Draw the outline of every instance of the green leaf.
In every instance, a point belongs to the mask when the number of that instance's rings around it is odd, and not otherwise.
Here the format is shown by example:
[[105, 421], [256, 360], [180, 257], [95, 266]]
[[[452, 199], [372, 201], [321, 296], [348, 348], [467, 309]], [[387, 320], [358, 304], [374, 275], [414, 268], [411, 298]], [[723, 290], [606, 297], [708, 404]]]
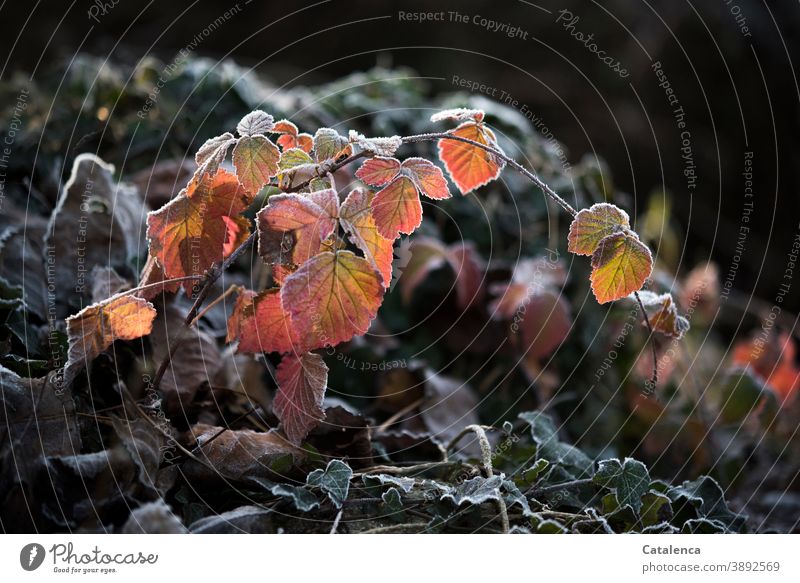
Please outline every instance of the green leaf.
[[536, 482], [540, 475], [550, 466], [550, 462], [546, 459], [540, 458], [535, 461], [533, 465], [522, 472], [522, 479], [525, 484], [532, 484]]
[[385, 507], [386, 511], [393, 515], [395, 515], [403, 512], [403, 505], [400, 493], [398, 489], [394, 487], [392, 487], [382, 494], [381, 498]]
[[332, 129], [323, 127], [318, 129], [313, 138], [313, 146], [316, 162], [322, 162], [331, 159], [337, 159], [345, 150], [349, 149], [349, 143], [348, 139], [342, 136]]
[[576, 447], [559, 441], [556, 429], [550, 417], [545, 413], [535, 411], [521, 413], [518, 417], [530, 424], [532, 437], [536, 444], [538, 457], [543, 458], [552, 463], [561, 465], [570, 478], [589, 478], [592, 474], [593, 462], [589, 457]]
[[268, 487], [269, 491], [274, 495], [290, 499], [297, 510], [304, 512], [308, 512], [320, 506], [320, 503], [317, 497], [305, 487], [277, 483]]
[[708, 476], [702, 476], [696, 480], [692, 481], [686, 481], [681, 485], [670, 488], [667, 494], [672, 502], [676, 515], [687, 507], [691, 507], [698, 518], [703, 518], [721, 523], [728, 531], [737, 532], [744, 532], [746, 525], [746, 517], [730, 510], [725, 501], [723, 490], [715, 480]]
[[475, 505], [483, 503], [490, 500], [500, 500], [500, 491], [499, 489], [503, 482], [503, 476], [496, 475], [488, 478], [480, 476], [467, 480], [457, 486], [450, 491], [441, 496], [441, 500], [450, 499], [457, 507], [466, 502]]
[[628, 229], [630, 225], [629, 217], [626, 212], [612, 204], [606, 203], [597, 203], [590, 208], [579, 211], [570, 225], [568, 237], [568, 251], [575, 254], [584, 255], [593, 255], [601, 240], [612, 234]]
[[642, 498], [642, 508], [640, 512], [641, 521], [644, 526], [656, 525], [669, 520], [673, 517], [673, 513], [669, 498], [665, 495], [650, 489]]
[[718, 407], [722, 421], [729, 423], [737, 423], [743, 420], [751, 413], [759, 408], [760, 403], [768, 397], [769, 392], [758, 379], [746, 370], [739, 370], [725, 376], [717, 387], [715, 392], [719, 402]]
[[607, 487], [615, 491], [616, 498], [620, 506], [630, 505], [638, 514], [642, 507], [641, 497], [648, 491], [650, 484], [649, 472], [644, 464], [630, 458], [626, 458], [622, 463], [617, 459], [604, 460], [599, 462], [599, 467], [592, 480], [597, 484]]
[[502, 489], [505, 493], [504, 500], [506, 504], [509, 508], [515, 505], [519, 505], [524, 516], [529, 517], [533, 515], [526, 497], [511, 480], [503, 480], [502, 485]]
[[331, 460], [327, 465], [326, 470], [318, 469], [308, 474], [306, 484], [319, 487], [324, 492], [325, 492], [336, 507], [340, 508], [348, 496], [350, 479], [352, 478], [353, 473], [350, 467], [345, 463], [339, 460]]
[[255, 135], [253, 136], [240, 138], [233, 151], [233, 161], [239, 181], [246, 190], [252, 194], [256, 194], [268, 183], [270, 178], [278, 173], [279, 168], [278, 163], [281, 155], [279, 149], [273, 143], [263, 136]]

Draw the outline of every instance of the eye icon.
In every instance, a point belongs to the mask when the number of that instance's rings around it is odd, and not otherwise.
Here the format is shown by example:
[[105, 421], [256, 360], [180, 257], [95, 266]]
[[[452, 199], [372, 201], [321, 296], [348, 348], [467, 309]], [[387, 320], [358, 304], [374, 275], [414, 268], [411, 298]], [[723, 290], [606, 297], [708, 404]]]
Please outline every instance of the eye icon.
[[33, 571], [40, 567], [45, 558], [45, 550], [43, 546], [37, 543], [30, 543], [23, 547], [20, 553], [20, 563], [23, 569], [27, 571]]

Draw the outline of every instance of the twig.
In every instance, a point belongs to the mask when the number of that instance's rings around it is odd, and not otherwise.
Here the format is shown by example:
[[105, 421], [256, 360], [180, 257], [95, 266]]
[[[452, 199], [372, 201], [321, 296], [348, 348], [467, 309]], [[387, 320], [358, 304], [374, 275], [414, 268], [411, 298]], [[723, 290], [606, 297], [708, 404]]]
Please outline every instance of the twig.
[[358, 477], [366, 475], [383, 473], [386, 474], [403, 475], [419, 473], [427, 470], [445, 468], [458, 468], [466, 466], [471, 467], [469, 464], [459, 461], [441, 461], [437, 462], [428, 462], [407, 466], [389, 466], [383, 465], [370, 467], [358, 472], [354, 473], [354, 477]]
[[[487, 479], [493, 476], [491, 447], [483, 427], [479, 425], [472, 424], [467, 426], [456, 436], [451, 441], [445, 449], [445, 453], [453, 448], [463, 436], [471, 432], [476, 433], [480, 446], [483, 466]], [[499, 515], [501, 519], [502, 528], [504, 533], [508, 533], [510, 528], [506, 504], [500, 495], [496, 501]]]
[[375, 429], [375, 433], [381, 433], [400, 419], [407, 413], [411, 411], [421, 404], [425, 399], [424, 397], [420, 397], [419, 399], [404, 407], [391, 416]]
[[651, 380], [651, 384], [654, 391], [658, 384], [658, 360], [654, 337], [654, 331], [643, 303], [637, 290], [634, 295], [642, 311], [642, 312], [646, 326], [649, 332], [648, 341], [650, 344], [652, 350], [653, 364], [653, 368]]
[[538, 487], [533, 487], [524, 493], [527, 496], [537, 496], [566, 489], [577, 487], [584, 485], [594, 484], [592, 478], [587, 478], [585, 479], [578, 479], [548, 486]]
[[330, 531], [330, 534], [336, 534], [337, 529], [340, 521], [342, 517], [344, 511], [344, 507], [338, 511], [338, 512], [333, 523], [332, 527]]
[[358, 534], [376, 534], [399, 533], [419, 533], [425, 530], [427, 523], [402, 523], [404, 524], [399, 524], [381, 527], [378, 527], [362, 531]]
[[482, 149], [490, 153], [494, 156], [502, 160], [531, 181], [564, 210], [573, 217], [577, 216], [577, 211], [565, 200], [535, 174], [498, 149], [467, 138], [453, 135], [448, 132], [439, 132], [435, 133], [419, 134], [402, 138], [403, 143], [412, 143], [448, 139], [463, 142]]

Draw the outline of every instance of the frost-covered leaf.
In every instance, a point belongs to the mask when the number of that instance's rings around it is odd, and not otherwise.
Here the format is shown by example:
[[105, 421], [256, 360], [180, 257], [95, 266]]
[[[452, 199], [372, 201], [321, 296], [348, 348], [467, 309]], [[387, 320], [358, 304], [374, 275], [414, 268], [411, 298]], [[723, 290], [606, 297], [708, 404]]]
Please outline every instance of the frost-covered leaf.
[[381, 495], [381, 499], [387, 512], [393, 514], [397, 514], [403, 512], [403, 502], [400, 493], [396, 488], [392, 487]]
[[234, 148], [232, 157], [238, 179], [244, 188], [255, 196], [268, 182], [270, 178], [276, 175], [279, 169], [279, 160], [281, 156], [279, 148], [262, 135], [254, 135], [240, 138]]
[[342, 461], [333, 459], [329, 462], [324, 470], [318, 468], [307, 475], [307, 484], [311, 486], [317, 486], [326, 494], [337, 508], [340, 508], [348, 496], [350, 483], [353, 473], [350, 467]]
[[310, 134], [304, 133], [300, 133], [297, 127], [293, 122], [286, 120], [277, 121], [271, 131], [273, 133], [281, 134], [277, 141], [279, 146], [284, 150], [295, 149], [299, 149], [307, 153], [311, 153], [313, 146], [313, 138]]
[[366, 332], [376, 315], [384, 293], [381, 275], [366, 260], [348, 251], [326, 252], [317, 255], [305, 263], [295, 272], [286, 279], [281, 290], [282, 306], [291, 313], [293, 326], [305, 336], [302, 340], [307, 348], [311, 349], [324, 346], [334, 346]]
[[373, 267], [381, 273], [384, 287], [388, 288], [392, 280], [393, 241], [384, 237], [378, 232], [372, 213], [371, 204], [374, 195], [365, 189], [357, 188], [352, 191], [341, 205], [339, 219], [343, 228], [349, 235], [351, 241], [362, 251]]
[[418, 228], [422, 220], [422, 208], [417, 189], [411, 179], [405, 176], [399, 176], [380, 190], [371, 202], [374, 219], [379, 233], [386, 238], [394, 240], [402, 233], [411, 234]]
[[68, 358], [65, 373], [66, 381], [71, 382], [75, 375], [116, 340], [132, 340], [150, 334], [157, 311], [149, 301], [130, 295], [124, 295], [113, 299], [88, 306], [66, 320], [69, 343]]
[[386, 474], [369, 474], [362, 477], [363, 482], [366, 486], [381, 485], [390, 485], [398, 487], [403, 493], [409, 493], [417, 481], [413, 478], [400, 476], [394, 476]]
[[258, 480], [259, 484], [267, 489], [272, 495], [281, 497], [290, 500], [295, 508], [302, 512], [309, 512], [320, 506], [320, 502], [316, 495], [306, 487], [282, 483], [274, 483], [267, 480]]
[[273, 130], [275, 125], [273, 116], [261, 110], [256, 110], [246, 114], [237, 125], [237, 131], [241, 136], [246, 137], [265, 134]]
[[703, 476], [693, 481], [685, 481], [680, 486], [670, 487], [666, 494], [672, 502], [676, 515], [680, 512], [684, 506], [688, 505], [693, 508], [698, 518], [717, 521], [723, 525], [725, 529], [734, 532], [743, 532], [746, 527], [746, 517], [730, 510], [725, 500], [723, 490], [715, 480], [708, 476]]
[[368, 138], [353, 130], [349, 130], [349, 142], [355, 146], [356, 152], [361, 151], [370, 152], [377, 156], [393, 156], [396, 151], [402, 144], [402, 139], [398, 136]]
[[649, 249], [631, 232], [619, 232], [603, 238], [591, 258], [592, 271], [590, 277], [592, 290], [597, 300], [601, 304], [620, 299], [640, 290], [651, 273], [653, 266], [652, 256]]
[[626, 212], [612, 204], [606, 203], [597, 203], [588, 209], [584, 209], [578, 212], [570, 225], [568, 237], [568, 251], [580, 255], [592, 255], [600, 243], [606, 236], [629, 229], [630, 225], [629, 217]]
[[617, 459], [600, 460], [598, 469], [592, 480], [597, 484], [614, 490], [618, 504], [621, 506], [630, 505], [638, 514], [642, 507], [642, 496], [648, 491], [650, 484], [650, 475], [645, 465], [639, 461], [626, 457], [622, 463]]
[[277, 369], [276, 380], [279, 388], [273, 406], [276, 416], [281, 420], [281, 428], [293, 444], [300, 444], [312, 429], [318, 425], [325, 415], [322, 407], [325, 391], [327, 387], [328, 369], [320, 355], [313, 353], [307, 353], [299, 356], [292, 354], [285, 355]]
[[519, 417], [531, 425], [531, 433], [534, 441], [537, 445], [537, 456], [545, 459], [554, 464], [558, 464], [566, 470], [571, 478], [586, 478], [592, 475], [593, 462], [587, 455], [577, 448], [569, 444], [561, 442], [558, 438], [556, 429], [551, 418], [547, 414], [537, 411], [520, 413]]
[[441, 496], [441, 500], [451, 500], [457, 507], [466, 502], [475, 505], [480, 504], [490, 500], [499, 500], [501, 495], [500, 488], [503, 482], [503, 477], [498, 475], [487, 478], [480, 476], [466, 480]]
[[195, 160], [198, 166], [195, 177], [198, 181], [202, 180], [207, 176], [212, 177], [216, 174], [226, 155], [229, 148], [236, 143], [236, 139], [231, 133], [227, 132], [223, 134], [209, 139], [200, 147], [195, 155]]
[[400, 172], [401, 166], [401, 162], [395, 158], [379, 157], [375, 157], [366, 161], [356, 172], [356, 176], [367, 184], [373, 186], [384, 186], [393, 180]]
[[401, 172], [409, 177], [417, 188], [419, 192], [429, 198], [437, 200], [446, 199], [451, 197], [446, 180], [440, 168], [436, 166], [431, 162], [422, 158], [414, 157], [403, 161], [401, 167]]
[[206, 517], [193, 522], [189, 527], [190, 532], [196, 534], [214, 534], [247, 533], [261, 534], [275, 531], [272, 522], [272, 510], [266, 509], [262, 506], [249, 505], [240, 507], [223, 513]]
[[313, 147], [315, 159], [318, 163], [328, 160], [335, 160], [342, 156], [349, 154], [352, 150], [348, 140], [336, 131], [330, 128], [319, 128], [313, 138]]
[[472, 120], [480, 123], [483, 119], [485, 114], [482, 110], [462, 108], [454, 108], [452, 109], [444, 110], [436, 113], [431, 116], [430, 121], [434, 123], [447, 120], [452, 120], [460, 122], [467, 120]]
[[660, 295], [643, 289], [639, 294], [640, 299], [647, 312], [653, 330], [673, 338], [681, 339], [688, 330], [690, 326], [688, 320], [678, 314], [677, 307], [670, 293], [660, 294]]

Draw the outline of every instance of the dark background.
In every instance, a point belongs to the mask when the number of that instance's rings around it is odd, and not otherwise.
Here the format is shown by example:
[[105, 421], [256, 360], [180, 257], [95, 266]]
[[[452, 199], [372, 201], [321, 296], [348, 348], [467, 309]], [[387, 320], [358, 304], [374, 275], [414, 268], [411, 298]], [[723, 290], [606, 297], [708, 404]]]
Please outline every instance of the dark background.
[[[743, 152], [754, 151], [755, 205], [745, 252], [733, 284], [746, 295], [754, 291], [771, 304], [786, 267], [786, 255], [799, 228], [797, 195], [799, 158], [797, 57], [800, 11], [794, 2], [646, 0], [600, 2], [540, 0], [536, 6], [520, 1], [437, 2], [342, 0], [315, 3], [241, 1], [238, 13], [202, 40], [196, 52], [217, 59], [232, 58], [279, 84], [302, 85], [329, 80], [376, 65], [412, 67], [420, 76], [445, 78], [431, 81], [431, 92], [453, 92], [452, 75], [469, 78], [509, 92], [544, 120], [557, 139], [566, 144], [572, 162], [593, 151], [609, 162], [616, 187], [633, 194], [637, 215], [652, 189], [667, 188], [673, 193], [675, 220], [686, 235], [682, 270], [713, 255], [725, 280], [733, 258], [743, 207]], [[168, 60], [233, 4], [225, 2], [136, 2], [124, 0], [95, 9], [99, 23], [87, 17], [94, 1], [18, 3], [2, 7], [2, 54], [6, 56], [4, 79], [17, 70], [38, 79], [59, 75], [76, 51], [110, 58], [111, 62], [134, 64], [149, 54]], [[681, 157], [679, 132], [645, 51], [661, 63], [686, 113], [698, 179], [694, 193], [687, 192]], [[528, 31], [527, 41], [473, 25], [449, 22], [399, 23], [399, 11], [452, 10], [508, 23]], [[620, 79], [554, 20], [564, 7], [580, 18], [574, 30], [595, 34], [595, 42], [630, 70], [630, 78]], [[743, 37], [732, 11], [739, 9], [752, 36]], [[786, 306], [797, 311], [800, 283], [795, 283]]]

